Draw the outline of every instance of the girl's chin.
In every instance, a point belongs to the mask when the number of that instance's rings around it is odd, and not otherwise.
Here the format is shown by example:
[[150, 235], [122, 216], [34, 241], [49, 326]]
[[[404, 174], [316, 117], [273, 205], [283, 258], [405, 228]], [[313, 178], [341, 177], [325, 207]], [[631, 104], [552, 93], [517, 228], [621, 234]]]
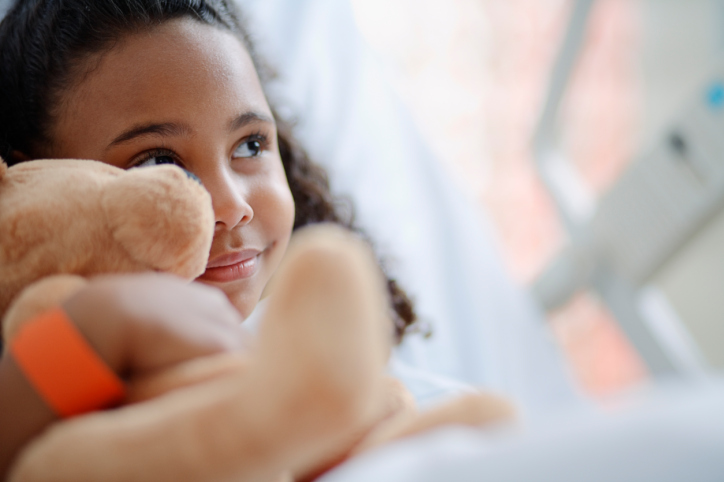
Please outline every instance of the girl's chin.
[[212, 282], [205, 280], [201, 278], [197, 278], [197, 282], [220, 289], [231, 303], [241, 315], [245, 319], [249, 316], [256, 306], [260, 299], [264, 286], [260, 284], [253, 283], [249, 283], [250, 279], [244, 279], [226, 283]]
[[249, 316], [254, 310], [260, 299], [260, 293], [255, 293], [253, 294], [246, 292], [244, 293], [227, 295], [230, 301], [244, 319], [248, 318]]

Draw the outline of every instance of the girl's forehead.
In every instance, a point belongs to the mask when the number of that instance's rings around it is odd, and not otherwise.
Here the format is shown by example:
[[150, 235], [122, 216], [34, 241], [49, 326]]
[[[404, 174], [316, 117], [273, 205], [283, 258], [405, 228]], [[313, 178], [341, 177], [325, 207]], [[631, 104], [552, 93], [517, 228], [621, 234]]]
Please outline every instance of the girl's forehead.
[[228, 125], [229, 121], [243, 112], [253, 112], [272, 117], [252, 60], [241, 42], [231, 33], [188, 19], [167, 22], [151, 30], [126, 36], [111, 49], [89, 63], [88, 74], [61, 96], [59, 116], [52, 134], [54, 144], [89, 142], [110, 142], [114, 135], [134, 124], [171, 120], [184, 123], [201, 130]]
[[167, 77], [172, 75], [187, 79], [189, 84], [201, 74], [220, 81], [232, 78], [245, 84], [250, 88], [260, 86], [254, 66], [248, 53], [240, 41], [231, 33], [188, 19], [169, 21], [150, 30], [139, 33], [126, 35], [112, 49], [101, 56], [95, 69], [105, 81], [116, 80], [151, 86], [158, 80], [163, 81]]

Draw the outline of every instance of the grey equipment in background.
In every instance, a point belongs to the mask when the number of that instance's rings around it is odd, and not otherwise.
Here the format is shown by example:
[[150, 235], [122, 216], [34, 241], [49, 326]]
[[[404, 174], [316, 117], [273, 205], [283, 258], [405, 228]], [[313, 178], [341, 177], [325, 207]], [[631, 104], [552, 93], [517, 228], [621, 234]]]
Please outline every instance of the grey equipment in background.
[[547, 100], [534, 139], [536, 168], [558, 209], [571, 240], [533, 284], [531, 291], [548, 312], [562, 306], [578, 292], [589, 289], [596, 293], [614, 316], [654, 376], [700, 377], [710, 371], [724, 369], [724, 63], [714, 67], [658, 137], [652, 148], [632, 162], [610, 190], [597, 200], [591, 196], [558, 146], [556, 135], [556, 115], [582, 43], [593, 0], [575, 1], [567, 33], [552, 73]]

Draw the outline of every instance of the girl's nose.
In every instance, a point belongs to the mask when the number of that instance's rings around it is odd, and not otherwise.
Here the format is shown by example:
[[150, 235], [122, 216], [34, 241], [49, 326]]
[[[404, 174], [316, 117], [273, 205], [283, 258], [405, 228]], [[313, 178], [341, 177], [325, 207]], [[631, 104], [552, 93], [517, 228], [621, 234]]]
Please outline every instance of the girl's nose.
[[233, 174], [226, 172], [222, 172], [210, 179], [202, 179], [203, 184], [210, 193], [212, 198], [212, 202], [217, 229], [222, 228], [228, 230], [248, 224], [252, 219], [254, 215], [253, 210], [247, 199], [246, 187], [242, 180], [235, 179]]

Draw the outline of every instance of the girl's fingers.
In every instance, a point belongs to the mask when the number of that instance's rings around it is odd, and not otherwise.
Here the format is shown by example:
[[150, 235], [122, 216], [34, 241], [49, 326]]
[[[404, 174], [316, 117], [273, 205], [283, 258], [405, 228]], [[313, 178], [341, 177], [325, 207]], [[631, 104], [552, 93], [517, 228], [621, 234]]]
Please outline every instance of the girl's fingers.
[[97, 278], [64, 304], [64, 308], [94, 348], [116, 372], [127, 374], [148, 373], [198, 357], [217, 353], [242, 350], [249, 343], [239, 325], [242, 320], [221, 292], [198, 284], [190, 284], [173, 276], [154, 274], [142, 274]]

